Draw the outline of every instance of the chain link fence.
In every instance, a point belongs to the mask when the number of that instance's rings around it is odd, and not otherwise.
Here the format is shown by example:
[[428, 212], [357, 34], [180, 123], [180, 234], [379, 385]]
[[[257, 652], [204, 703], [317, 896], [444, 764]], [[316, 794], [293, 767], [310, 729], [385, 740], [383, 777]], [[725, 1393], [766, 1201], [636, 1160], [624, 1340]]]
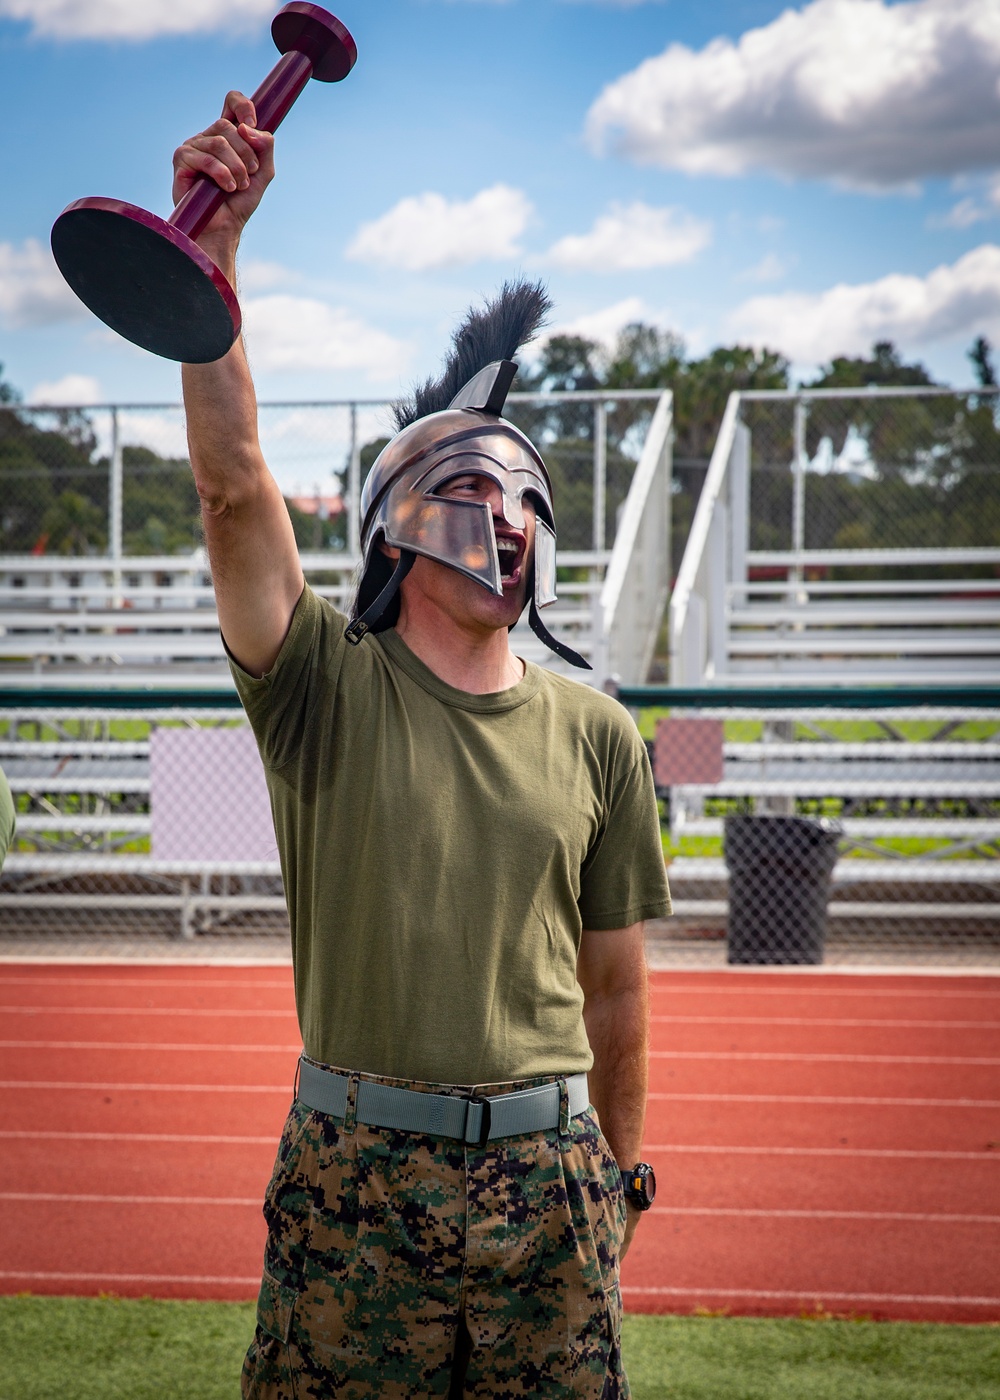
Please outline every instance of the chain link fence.
[[[183, 410], [175, 404], [50, 409], [13, 406], [0, 409], [0, 554], [92, 558], [189, 554], [201, 545], [199, 502], [189, 466]], [[301, 548], [348, 549], [347, 503], [352, 457], [386, 434], [378, 404], [267, 404], [260, 407], [260, 436], [265, 455], [285, 495]]]
[[[838, 708], [826, 698], [789, 709], [734, 707], [640, 712], [640, 725], [649, 738], [663, 814], [663, 840], [676, 907], [675, 917], [651, 926], [651, 946], [660, 965], [801, 964], [992, 967], [1000, 965], [1000, 713], [997, 704], [911, 704], [902, 695], [878, 708]], [[266, 790], [252, 735], [232, 696], [177, 705], [134, 693], [102, 708], [80, 696], [0, 708], [0, 759], [18, 806], [18, 835], [0, 880], [0, 954], [76, 954], [288, 956], [288, 928]]]
[[[183, 410], [177, 405], [100, 406], [54, 409], [13, 405], [0, 408], [0, 555], [105, 558], [189, 554], [201, 545], [199, 506], [188, 460]], [[507, 412], [542, 448], [552, 479], [563, 550], [603, 550], [613, 543], [615, 529], [658, 395], [639, 393], [606, 397], [599, 394], [510, 395]], [[300, 548], [307, 550], [357, 551], [357, 502], [364, 475], [391, 432], [391, 405], [377, 401], [260, 405], [259, 428], [263, 453], [286, 498]]]
[[1000, 666], [1000, 401], [996, 392], [923, 389], [756, 391], [731, 395], [680, 566], [671, 604], [671, 681], [677, 685], [779, 683], [867, 684], [924, 683], [935, 675], [954, 684], [998, 683]]
[[935, 704], [914, 703], [903, 688], [893, 694], [858, 691], [851, 709], [832, 695], [797, 695], [757, 708], [734, 692], [700, 696], [699, 708], [642, 713], [664, 815], [664, 840], [675, 901], [675, 917], [657, 928], [657, 954], [677, 963], [988, 966], [1000, 967], [1000, 700], [956, 694]]
[[991, 547], [1000, 543], [1000, 401], [995, 391], [959, 393], [922, 388], [847, 395], [839, 391], [816, 391], [784, 396], [748, 393], [741, 397], [741, 419], [751, 433], [749, 549], [789, 551]]
[[17, 814], [15, 840], [0, 877], [0, 953], [169, 955], [170, 951], [284, 956], [289, 953], [287, 914], [263, 771], [251, 730], [233, 693], [180, 706], [135, 692], [106, 707], [93, 706], [85, 695], [56, 698], [41, 707], [14, 703], [0, 710], [0, 759], [14, 795]]

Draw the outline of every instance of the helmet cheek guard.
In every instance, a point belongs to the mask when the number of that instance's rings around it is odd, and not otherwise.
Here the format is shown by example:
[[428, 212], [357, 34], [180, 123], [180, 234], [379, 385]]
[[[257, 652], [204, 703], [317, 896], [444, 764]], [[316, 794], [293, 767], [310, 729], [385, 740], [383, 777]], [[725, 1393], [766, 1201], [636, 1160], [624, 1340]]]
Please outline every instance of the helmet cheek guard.
[[[524, 530], [523, 498], [528, 494], [535, 504], [536, 514], [528, 624], [544, 644], [574, 666], [591, 669], [579, 654], [553, 637], [541, 622], [538, 610], [556, 601], [556, 541], [549, 480], [543, 462], [530, 440], [499, 414], [516, 366], [505, 360], [481, 369], [456, 395], [447, 409], [418, 418], [390, 441], [373, 466], [362, 491], [362, 567], [354, 613], [345, 635], [355, 645], [367, 634], [393, 626], [399, 607], [393, 605], [399, 586], [418, 553], [453, 569], [502, 597], [503, 579], [491, 507], [485, 503], [459, 500], [436, 494], [443, 485], [459, 476], [480, 475], [495, 481], [501, 490], [503, 518], [515, 529]], [[378, 541], [400, 550], [399, 563], [376, 597], [371, 597], [387, 569]]]
[[389, 511], [382, 531], [387, 544], [419, 554], [447, 565], [484, 586], [499, 597], [503, 594], [502, 576], [491, 510], [487, 504], [432, 496], [420, 496], [407, 492], [394, 502], [396, 509]]

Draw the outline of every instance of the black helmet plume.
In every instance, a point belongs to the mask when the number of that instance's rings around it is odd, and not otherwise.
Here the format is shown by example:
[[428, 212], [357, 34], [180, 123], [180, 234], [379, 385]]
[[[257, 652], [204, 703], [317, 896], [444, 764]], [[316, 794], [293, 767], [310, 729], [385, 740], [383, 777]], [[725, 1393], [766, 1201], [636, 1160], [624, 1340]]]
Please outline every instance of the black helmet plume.
[[536, 335], [553, 305], [542, 283], [532, 283], [522, 280], [504, 282], [496, 297], [480, 308], [470, 310], [454, 334], [451, 353], [439, 378], [417, 386], [410, 397], [396, 401], [393, 410], [397, 429], [402, 430], [418, 419], [447, 408], [463, 386], [485, 367], [493, 362], [512, 360], [518, 349]]

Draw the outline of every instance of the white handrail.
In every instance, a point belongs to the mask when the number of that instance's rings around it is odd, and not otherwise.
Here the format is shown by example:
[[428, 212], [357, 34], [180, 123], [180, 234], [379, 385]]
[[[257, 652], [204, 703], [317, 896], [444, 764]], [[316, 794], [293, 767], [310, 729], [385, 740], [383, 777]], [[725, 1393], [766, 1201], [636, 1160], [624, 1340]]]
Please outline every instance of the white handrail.
[[766, 550], [750, 551], [747, 556], [750, 563], [763, 566], [848, 566], [853, 568], [870, 567], [963, 564], [1000, 564], [1000, 548], [969, 546], [967, 547], [821, 549], [804, 549], [797, 551]]
[[604, 582], [593, 610], [594, 645], [591, 653], [595, 683], [603, 688], [612, 680], [633, 683], [645, 679], [669, 591], [669, 490], [673, 411], [672, 392], [661, 392], [619, 520]]
[[676, 684], [683, 670], [682, 651], [690, 601], [708, 544], [714, 516], [724, 485], [735, 440], [741, 395], [734, 391], [729, 397], [696, 510], [673, 592], [670, 607], [671, 678]]
[[600, 599], [602, 630], [609, 633], [619, 606], [628, 566], [634, 552], [644, 510], [672, 425], [672, 392], [662, 393], [653, 416], [622, 512]]

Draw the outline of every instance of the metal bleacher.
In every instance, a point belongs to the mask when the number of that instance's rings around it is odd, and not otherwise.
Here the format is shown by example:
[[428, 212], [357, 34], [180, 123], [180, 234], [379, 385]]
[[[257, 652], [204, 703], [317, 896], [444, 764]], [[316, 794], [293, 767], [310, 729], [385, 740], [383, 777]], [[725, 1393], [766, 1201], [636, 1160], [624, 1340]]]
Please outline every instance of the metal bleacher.
[[[273, 842], [247, 859], [206, 854], [197, 840], [173, 845], [167, 858], [158, 849], [156, 812], [164, 810], [151, 752], [163, 731], [226, 732], [245, 725], [220, 638], [207, 561], [202, 551], [152, 557], [121, 554], [121, 521], [108, 530], [119, 551], [104, 556], [0, 555], [0, 759], [19, 806], [17, 843], [0, 877], [0, 932], [72, 936], [172, 931], [188, 938], [207, 931], [285, 927], [280, 871]], [[592, 684], [643, 679], [655, 646], [667, 597], [671, 447], [671, 395], [647, 393], [572, 396], [593, 409], [596, 427], [593, 443], [593, 534], [590, 549], [560, 549], [560, 601], [545, 614], [548, 627], [593, 662]], [[616, 400], [646, 403], [645, 436], [610, 540], [606, 539], [605, 481], [607, 413]], [[356, 552], [302, 551], [302, 566], [312, 586], [342, 609], [348, 607], [357, 561]], [[233, 811], [262, 801], [255, 762], [244, 758], [247, 789], [233, 788], [217, 823], [233, 825]], [[513, 636], [516, 651], [534, 662], [564, 669], [524, 625]], [[196, 800], [210, 811], [216, 795], [210, 784]], [[353, 512], [359, 479], [356, 453], [351, 462]], [[535, 395], [529, 401], [558, 404], [566, 395]], [[358, 537], [355, 513], [347, 537]]]
[[[693, 854], [698, 844], [720, 840], [726, 811], [835, 816], [844, 828], [830, 906], [831, 926], [912, 921], [943, 934], [961, 922], [994, 943], [1000, 933], [1000, 469], [992, 399], [979, 455], [966, 464], [965, 488], [976, 487], [961, 523], [965, 536], [914, 539], [914, 530], [883, 517], [884, 544], [838, 547], [838, 534], [862, 533], [856, 521], [823, 520], [822, 511], [856, 505], [844, 480], [830, 487], [831, 462], [807, 455], [807, 423], [819, 400], [825, 421], [864, 422], [873, 440], [882, 421], [907, 425], [934, 392], [864, 390], [857, 392], [747, 393], [730, 396], [670, 603], [671, 690], [656, 693], [673, 712], [721, 722], [725, 735], [720, 767], [711, 782], [674, 782], [664, 785], [676, 855], [672, 867], [680, 915], [702, 922], [725, 918], [726, 869], [722, 860]], [[932, 497], [924, 467], [934, 443], [915, 441], [911, 466], [893, 462], [893, 501], [905, 504], [908, 485]], [[860, 450], [855, 436], [853, 464], [856, 499], [872, 501], [890, 474]], [[934, 404], [939, 421], [974, 410], [988, 395], [949, 392]], [[947, 505], [948, 482], [932, 498]]]

